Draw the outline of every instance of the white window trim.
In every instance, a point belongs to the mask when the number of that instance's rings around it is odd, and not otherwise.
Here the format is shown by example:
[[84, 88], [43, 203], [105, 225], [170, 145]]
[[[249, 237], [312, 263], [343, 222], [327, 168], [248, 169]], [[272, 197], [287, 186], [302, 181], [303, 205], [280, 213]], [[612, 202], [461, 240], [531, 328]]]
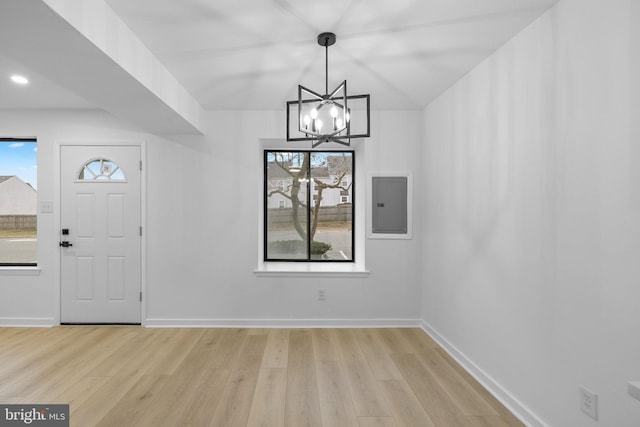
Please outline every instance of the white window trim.
[[263, 192], [264, 184], [264, 150], [310, 150], [310, 142], [288, 141], [281, 139], [260, 139], [258, 153], [259, 168], [256, 173], [256, 180], [260, 187], [258, 205], [258, 241], [257, 266], [253, 273], [258, 277], [345, 277], [356, 278], [369, 276], [369, 272], [366, 268], [366, 244], [365, 211], [366, 205], [365, 190], [366, 186], [365, 161], [365, 145], [362, 140], [351, 140], [351, 146], [347, 147], [333, 143], [324, 143], [319, 151], [329, 150], [342, 151], [355, 151], [356, 173], [355, 181], [363, 184], [356, 184], [354, 221], [355, 227], [355, 263], [311, 262], [264, 262], [264, 196]]
[[4, 266], [0, 268], [0, 276], [33, 276], [40, 275], [41, 271], [41, 267], [32, 266], [34, 267], [28, 266]]

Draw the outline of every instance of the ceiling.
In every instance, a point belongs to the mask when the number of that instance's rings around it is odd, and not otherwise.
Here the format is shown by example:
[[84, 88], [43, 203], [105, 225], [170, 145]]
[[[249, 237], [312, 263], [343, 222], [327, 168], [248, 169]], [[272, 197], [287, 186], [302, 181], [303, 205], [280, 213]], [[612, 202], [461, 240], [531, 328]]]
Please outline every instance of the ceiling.
[[[471, 69], [554, 4], [557, 0], [195, 0], [104, 0], [186, 90], [207, 110], [284, 109], [285, 101], [297, 98], [297, 84], [324, 92], [324, 48], [316, 43], [317, 34], [326, 31], [337, 33], [337, 43], [329, 49], [329, 85], [331, 89], [344, 79], [348, 80], [349, 94], [371, 93], [372, 109], [421, 109]], [[103, 108], [98, 98], [87, 97], [87, 82], [61, 78], [62, 73], [50, 73], [52, 59], [35, 43], [21, 45], [21, 53], [4, 42], [0, 50], [0, 74], [0, 108]], [[19, 28], [10, 22], [35, 15], [24, 3], [35, 3], [41, 0], [3, 0], [4, 4], [13, 3], [11, 12], [0, 14], [0, 36], [7, 40], [8, 32], [20, 31], [20, 37], [32, 37], [22, 21]], [[32, 25], [44, 26], [47, 39], [54, 40], [59, 36], [62, 44], [71, 37], [59, 22], [51, 23], [60, 16], [39, 11], [40, 19]], [[108, 71], [94, 77], [93, 84], [114, 91], [123, 78], [110, 79]], [[75, 52], [67, 58], [58, 58], [69, 67], [82, 66], [84, 62], [96, 60], [94, 53], [84, 56]], [[16, 87], [8, 82], [8, 75], [17, 72], [29, 74], [33, 83], [31, 87]], [[15, 16], [15, 8], [23, 8], [23, 16]]]

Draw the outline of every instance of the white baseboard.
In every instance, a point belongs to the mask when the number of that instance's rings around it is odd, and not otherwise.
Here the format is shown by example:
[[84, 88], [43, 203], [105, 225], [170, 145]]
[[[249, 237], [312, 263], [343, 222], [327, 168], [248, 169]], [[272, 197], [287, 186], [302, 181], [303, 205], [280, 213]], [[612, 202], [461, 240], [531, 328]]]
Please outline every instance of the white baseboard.
[[549, 426], [507, 390], [494, 380], [470, 359], [433, 328], [423, 320], [419, 323], [424, 332], [434, 340], [490, 393], [528, 427], [547, 427]]
[[400, 327], [420, 327], [420, 319], [166, 319], [150, 318], [143, 322], [143, 326], [148, 327], [191, 327], [214, 328], [328, 328], [377, 328]]
[[51, 327], [59, 325], [53, 318], [0, 318], [0, 327]]

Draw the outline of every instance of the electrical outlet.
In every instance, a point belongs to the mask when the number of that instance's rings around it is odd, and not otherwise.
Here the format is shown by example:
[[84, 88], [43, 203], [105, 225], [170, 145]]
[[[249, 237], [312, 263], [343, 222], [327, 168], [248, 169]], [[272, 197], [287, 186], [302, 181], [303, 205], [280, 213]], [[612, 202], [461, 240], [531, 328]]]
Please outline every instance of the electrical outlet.
[[53, 201], [40, 201], [40, 213], [53, 213]]
[[326, 299], [326, 293], [325, 289], [318, 289], [317, 297], [318, 301], [325, 301]]
[[595, 420], [597, 420], [597, 396], [598, 395], [581, 386], [579, 387], [580, 395], [580, 410]]

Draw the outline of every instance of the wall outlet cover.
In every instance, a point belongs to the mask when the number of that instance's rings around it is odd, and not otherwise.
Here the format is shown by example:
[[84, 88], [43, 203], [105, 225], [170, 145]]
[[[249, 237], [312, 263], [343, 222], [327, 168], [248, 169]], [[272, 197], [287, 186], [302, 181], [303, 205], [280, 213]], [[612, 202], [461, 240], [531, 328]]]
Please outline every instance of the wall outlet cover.
[[582, 386], [579, 387], [580, 395], [580, 409], [581, 411], [595, 420], [597, 420], [597, 394], [589, 390]]

